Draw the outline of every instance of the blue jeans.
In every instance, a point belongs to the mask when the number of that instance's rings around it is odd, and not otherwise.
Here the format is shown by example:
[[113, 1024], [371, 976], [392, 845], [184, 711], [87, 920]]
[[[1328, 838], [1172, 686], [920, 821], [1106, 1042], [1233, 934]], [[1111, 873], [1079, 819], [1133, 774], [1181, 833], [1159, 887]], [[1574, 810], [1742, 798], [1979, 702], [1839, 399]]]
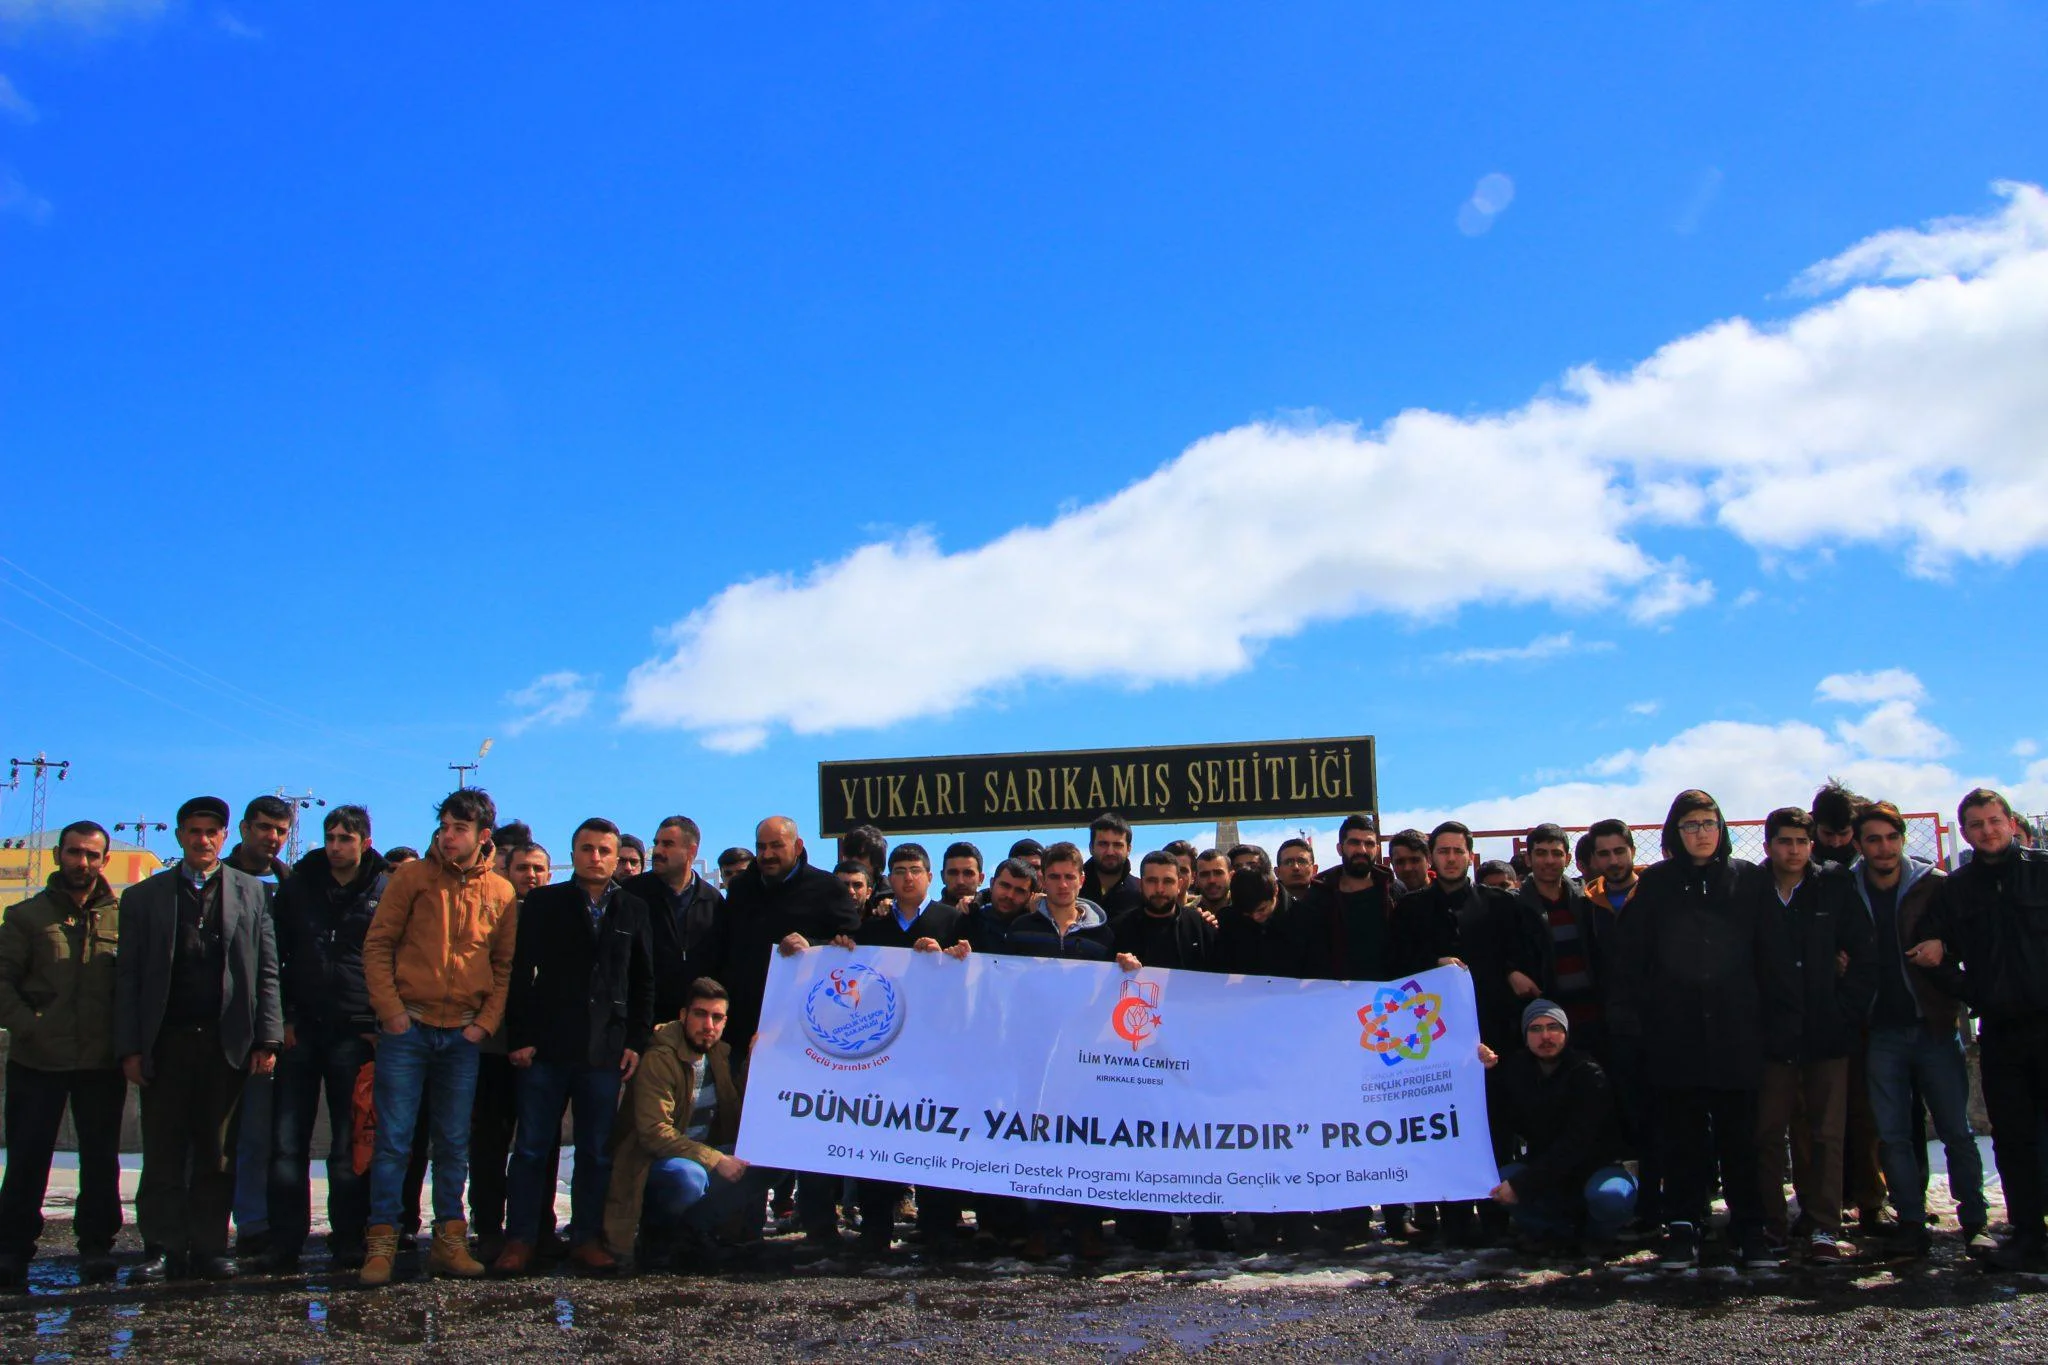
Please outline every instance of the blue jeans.
[[532, 1244], [537, 1241], [544, 1217], [551, 1223], [556, 1173], [548, 1166], [565, 1108], [573, 1104], [573, 1165], [569, 1240], [573, 1246], [602, 1235], [604, 1205], [611, 1172], [610, 1137], [622, 1084], [619, 1068], [577, 1066], [537, 1061], [517, 1073], [517, 1135], [508, 1173], [506, 1238]]
[[294, 1047], [279, 1053], [272, 1091], [274, 1120], [268, 1172], [268, 1199], [273, 1251], [288, 1256], [301, 1253], [310, 1228], [310, 1149], [320, 1096], [324, 1090], [328, 1105], [330, 1149], [327, 1159], [329, 1248], [336, 1251], [361, 1251], [368, 1211], [368, 1183], [355, 1172], [352, 1156], [354, 1084], [362, 1065], [373, 1058], [372, 1044], [350, 1031], [331, 1037], [301, 1032]]
[[374, 1094], [377, 1124], [370, 1193], [370, 1225], [399, 1226], [411, 1146], [423, 1094], [427, 1094], [432, 1141], [433, 1210], [436, 1223], [463, 1219], [463, 1195], [467, 1179], [469, 1125], [478, 1068], [478, 1046], [463, 1037], [461, 1028], [436, 1028], [414, 1021], [404, 1034], [380, 1033], [375, 1055]]
[[1901, 1027], [1875, 1027], [1870, 1030], [1866, 1075], [1880, 1143], [1880, 1159], [1892, 1201], [1902, 1225], [1917, 1226], [1925, 1219], [1923, 1172], [1925, 1155], [1912, 1140], [1912, 1088], [1916, 1082], [1945, 1150], [1951, 1191], [1961, 1223], [1981, 1227], [1987, 1220], [1982, 1156], [1968, 1125], [1968, 1069], [1961, 1039], [1953, 1030], [1943, 1036], [1918, 1024]]
[[704, 1165], [685, 1156], [657, 1159], [649, 1168], [643, 1208], [645, 1217], [658, 1236], [682, 1232], [707, 1239], [718, 1226], [744, 1207], [750, 1197], [756, 1205], [763, 1203], [769, 1181], [752, 1167], [738, 1180], [717, 1179]]
[[[1535, 1236], [1565, 1239], [1579, 1234], [1582, 1223], [1585, 1237], [1593, 1241], [1612, 1241], [1633, 1216], [1638, 1185], [1623, 1165], [1601, 1167], [1589, 1176], [1577, 1197], [1552, 1193], [1533, 1196], [1511, 1207], [1511, 1218], [1518, 1231]], [[1525, 1164], [1517, 1162], [1501, 1168], [1501, 1180], [1508, 1182], [1527, 1169]]]
[[240, 1110], [240, 1126], [237, 1143], [233, 1217], [238, 1236], [264, 1233], [269, 1227], [267, 1188], [273, 1128], [273, 1077], [251, 1074], [245, 1079]]

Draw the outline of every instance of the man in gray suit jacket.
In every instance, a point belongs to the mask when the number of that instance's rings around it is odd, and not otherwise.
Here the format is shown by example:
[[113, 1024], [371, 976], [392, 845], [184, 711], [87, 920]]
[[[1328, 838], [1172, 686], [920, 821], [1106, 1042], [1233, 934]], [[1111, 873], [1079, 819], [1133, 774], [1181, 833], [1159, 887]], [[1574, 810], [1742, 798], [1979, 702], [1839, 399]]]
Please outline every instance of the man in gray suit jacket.
[[139, 1229], [152, 1260], [137, 1273], [145, 1281], [196, 1275], [223, 1280], [235, 1272], [227, 1253], [239, 1100], [246, 1075], [271, 1073], [283, 1036], [275, 937], [261, 882], [220, 859], [231, 811], [218, 797], [195, 797], [179, 808], [176, 829], [183, 861], [125, 892], [121, 901], [115, 1013], [115, 1049], [130, 1083], [140, 1086], [143, 1163], [136, 1203]]

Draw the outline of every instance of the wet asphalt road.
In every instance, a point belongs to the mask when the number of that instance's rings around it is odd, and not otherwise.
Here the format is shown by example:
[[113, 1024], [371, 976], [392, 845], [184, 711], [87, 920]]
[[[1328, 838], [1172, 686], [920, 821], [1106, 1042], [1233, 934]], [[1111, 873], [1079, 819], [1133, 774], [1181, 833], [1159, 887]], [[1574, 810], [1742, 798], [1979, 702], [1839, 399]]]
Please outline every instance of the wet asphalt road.
[[1124, 1256], [1089, 1270], [995, 1259], [931, 1268], [912, 1257], [880, 1267], [836, 1259], [806, 1264], [778, 1250], [767, 1273], [602, 1281], [552, 1274], [509, 1283], [408, 1280], [381, 1291], [362, 1291], [309, 1255], [307, 1273], [165, 1289], [78, 1286], [65, 1226], [49, 1228], [30, 1294], [0, 1296], [0, 1358], [15, 1360], [163, 1359], [356, 1361], [485, 1360], [522, 1356], [771, 1361], [892, 1354], [934, 1359], [1151, 1360], [1194, 1356], [1268, 1360], [1435, 1362], [1649, 1358], [1680, 1360], [2048, 1359], [2048, 1278], [1983, 1276], [1968, 1266], [1952, 1233], [1926, 1267], [1858, 1265], [1744, 1277], [1724, 1268], [1667, 1278], [1641, 1262], [1522, 1261], [1506, 1253], [1433, 1255], [1371, 1246], [1338, 1256], [1237, 1258], [1185, 1252], [1154, 1261]]

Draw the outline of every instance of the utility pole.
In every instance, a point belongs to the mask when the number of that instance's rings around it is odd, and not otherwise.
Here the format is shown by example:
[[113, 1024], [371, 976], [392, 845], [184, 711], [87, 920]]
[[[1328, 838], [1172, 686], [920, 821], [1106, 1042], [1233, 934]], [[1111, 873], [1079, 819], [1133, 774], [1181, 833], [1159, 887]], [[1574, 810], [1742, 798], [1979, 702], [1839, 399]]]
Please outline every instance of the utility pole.
[[[301, 795], [290, 794], [285, 787], [281, 786], [272, 793], [300, 810], [326, 806], [326, 801], [318, 797], [309, 789]], [[286, 863], [295, 865], [300, 858], [303, 844], [300, 823], [295, 815], [288, 838]]]
[[147, 834], [152, 831], [161, 832], [168, 830], [169, 826], [164, 822], [139, 817], [135, 820], [116, 823], [114, 827], [116, 833], [126, 830], [134, 831], [137, 836], [136, 842], [138, 847], [146, 849]]
[[44, 753], [40, 752], [32, 759], [10, 759], [9, 789], [18, 788], [21, 768], [32, 768], [30, 832], [29, 836], [28, 887], [33, 892], [41, 883], [42, 843], [45, 827], [49, 772], [55, 770], [59, 782], [67, 778], [70, 760], [49, 761]]
[[480, 769], [494, 742], [492, 738], [485, 738], [474, 760], [468, 763], [452, 763], [447, 766], [458, 774], [458, 789], [466, 788], [468, 775]]

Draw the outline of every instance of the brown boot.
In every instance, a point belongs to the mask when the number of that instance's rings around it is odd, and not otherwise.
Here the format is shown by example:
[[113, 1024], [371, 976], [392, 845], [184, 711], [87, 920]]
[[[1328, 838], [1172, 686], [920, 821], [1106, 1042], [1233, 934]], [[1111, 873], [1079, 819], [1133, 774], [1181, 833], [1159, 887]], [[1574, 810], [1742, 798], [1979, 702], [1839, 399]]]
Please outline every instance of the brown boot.
[[451, 1219], [436, 1224], [426, 1267], [429, 1274], [463, 1278], [476, 1278], [485, 1275], [485, 1266], [472, 1256], [468, 1248], [467, 1225], [465, 1220]]
[[502, 1252], [490, 1268], [493, 1274], [503, 1276], [521, 1276], [527, 1274], [533, 1261], [534, 1251], [532, 1244], [516, 1239], [508, 1239]]
[[388, 1285], [392, 1277], [397, 1249], [397, 1234], [394, 1225], [373, 1225], [367, 1229], [365, 1240], [365, 1257], [359, 1272], [359, 1284], [368, 1287]]
[[571, 1251], [569, 1259], [580, 1270], [588, 1274], [607, 1275], [616, 1273], [619, 1268], [619, 1262], [607, 1252], [601, 1240], [593, 1238], [578, 1245]]

